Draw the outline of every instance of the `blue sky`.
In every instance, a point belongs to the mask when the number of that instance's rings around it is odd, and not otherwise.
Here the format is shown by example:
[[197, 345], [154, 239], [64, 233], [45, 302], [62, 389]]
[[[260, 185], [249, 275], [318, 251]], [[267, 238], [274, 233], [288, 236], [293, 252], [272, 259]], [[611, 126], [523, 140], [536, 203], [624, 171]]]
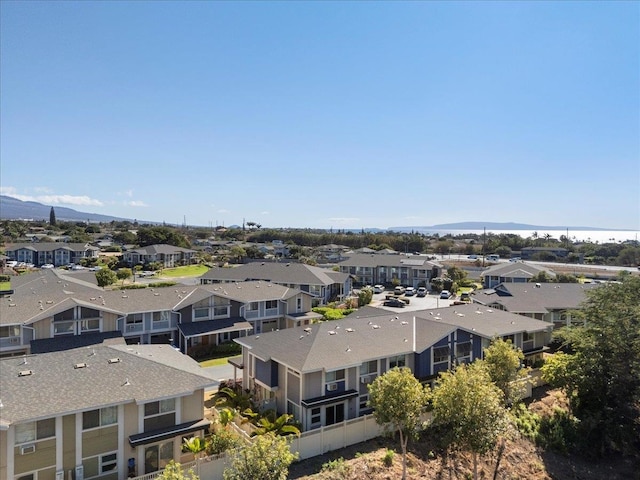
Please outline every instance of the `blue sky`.
[[348, 228], [422, 226], [463, 221], [514, 222], [545, 225], [640, 229], [640, 3], [630, 1], [500, 2], [268, 2], [143, 2], [47, 2], [2, 0], [1, 17], [1, 85], [0, 186], [2, 194], [82, 211], [153, 221], [206, 226], [241, 224], [243, 219], [271, 227]]

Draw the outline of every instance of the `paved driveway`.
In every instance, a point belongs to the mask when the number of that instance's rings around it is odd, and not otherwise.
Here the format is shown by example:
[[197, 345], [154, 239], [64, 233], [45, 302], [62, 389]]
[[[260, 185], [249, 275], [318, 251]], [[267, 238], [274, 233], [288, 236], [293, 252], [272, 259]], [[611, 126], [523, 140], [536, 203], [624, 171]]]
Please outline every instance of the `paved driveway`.
[[430, 294], [424, 297], [418, 297], [414, 295], [406, 298], [411, 302], [403, 308], [391, 307], [383, 306], [386, 295], [393, 292], [388, 292], [378, 294], [374, 294], [371, 304], [371, 306], [378, 307], [392, 311], [411, 311], [440, 308], [450, 306], [455, 299], [452, 298], [447, 300], [439, 298], [439, 294]]

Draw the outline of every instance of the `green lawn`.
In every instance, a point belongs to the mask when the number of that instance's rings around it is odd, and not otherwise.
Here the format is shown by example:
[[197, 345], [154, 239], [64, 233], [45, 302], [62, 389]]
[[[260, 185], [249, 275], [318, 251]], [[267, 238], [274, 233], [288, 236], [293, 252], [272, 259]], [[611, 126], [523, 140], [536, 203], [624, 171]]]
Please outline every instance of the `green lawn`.
[[[199, 363], [201, 367], [209, 367], [214, 366], [225, 365], [229, 362], [227, 362], [228, 358], [232, 358], [230, 357], [222, 357], [224, 358], [219, 358], [207, 360], [200, 362]], [[234, 355], [232, 356], [236, 356], [238, 355]]]
[[7, 291], [11, 289], [11, 282], [0, 282], [0, 291]]
[[209, 268], [203, 265], [191, 265], [187, 266], [165, 269], [161, 270], [159, 277], [167, 277], [171, 278], [182, 277], [197, 277], [202, 275], [207, 272]]

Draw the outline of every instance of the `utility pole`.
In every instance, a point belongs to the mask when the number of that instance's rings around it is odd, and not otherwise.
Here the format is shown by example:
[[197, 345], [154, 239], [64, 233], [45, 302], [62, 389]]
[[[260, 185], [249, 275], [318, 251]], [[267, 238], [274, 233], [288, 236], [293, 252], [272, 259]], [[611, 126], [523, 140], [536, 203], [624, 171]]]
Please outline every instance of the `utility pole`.
[[486, 244], [486, 227], [484, 227], [483, 234], [483, 238], [482, 257], [482, 265], [484, 268], [485, 264]]

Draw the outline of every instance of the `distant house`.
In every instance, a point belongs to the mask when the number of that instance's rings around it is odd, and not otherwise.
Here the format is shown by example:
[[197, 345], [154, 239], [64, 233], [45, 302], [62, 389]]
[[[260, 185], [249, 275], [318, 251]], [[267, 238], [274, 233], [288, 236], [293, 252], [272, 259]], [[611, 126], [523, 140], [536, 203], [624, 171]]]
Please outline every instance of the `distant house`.
[[439, 373], [450, 369], [458, 363], [467, 363], [483, 357], [484, 350], [495, 336], [509, 339], [524, 352], [529, 362], [541, 356], [550, 339], [551, 327], [548, 323], [505, 312], [470, 304], [427, 311], [403, 312], [396, 313], [374, 308], [356, 312], [344, 319], [235, 339], [242, 347], [242, 364], [243, 386], [253, 391], [262, 408], [274, 408], [279, 413], [291, 413], [305, 431], [342, 422], [372, 412], [367, 405], [369, 398], [367, 384], [393, 367], [408, 367], [420, 381], [433, 381]]
[[418, 287], [422, 285], [428, 286], [434, 278], [442, 275], [442, 265], [437, 262], [431, 261], [425, 256], [411, 256], [388, 254], [362, 254], [355, 253], [349, 255], [347, 259], [337, 263], [341, 272], [355, 277], [357, 285], [372, 285], [376, 284], [391, 285], [395, 280], [405, 286]]
[[45, 264], [52, 264], [55, 266], [63, 266], [72, 263], [79, 263], [82, 259], [98, 257], [99, 249], [89, 244], [79, 243], [63, 243], [53, 242], [39, 243], [14, 244], [6, 248], [5, 252], [8, 258], [15, 261], [34, 265], [39, 267]]
[[172, 461], [189, 461], [192, 457], [182, 452], [183, 437], [201, 436], [211, 423], [204, 416], [204, 390], [218, 383], [206, 376], [196, 362], [167, 345], [142, 345], [131, 347], [121, 341], [116, 344], [105, 344], [44, 354], [0, 360], [1, 407], [0, 416], [0, 475], [2, 479], [42, 479], [95, 478], [114, 480], [156, 472]]
[[581, 305], [587, 298], [586, 292], [598, 287], [597, 284], [561, 283], [502, 283], [491, 289], [481, 290], [472, 295], [473, 301], [484, 306], [497, 309], [545, 321], [553, 324], [555, 328], [570, 325], [572, 321], [572, 316], [576, 310], [580, 309]]
[[524, 283], [528, 282], [535, 276], [541, 272], [547, 273], [550, 278], [555, 278], [556, 274], [550, 269], [523, 262], [510, 262], [493, 265], [481, 273], [483, 288], [492, 288], [497, 285], [503, 283]]
[[146, 265], [155, 262], [160, 262], [164, 268], [170, 268], [182, 265], [187, 265], [191, 263], [191, 260], [197, 251], [180, 247], [164, 244], [159, 244], [127, 250], [123, 253], [122, 258], [128, 265], [133, 266], [140, 264]]
[[208, 284], [238, 282], [253, 280], [261, 280], [297, 289], [310, 294], [317, 299], [318, 303], [324, 304], [348, 294], [351, 290], [351, 278], [346, 274], [323, 268], [295, 262], [254, 262], [230, 268], [213, 267], [200, 277], [200, 283], [204, 285]]

